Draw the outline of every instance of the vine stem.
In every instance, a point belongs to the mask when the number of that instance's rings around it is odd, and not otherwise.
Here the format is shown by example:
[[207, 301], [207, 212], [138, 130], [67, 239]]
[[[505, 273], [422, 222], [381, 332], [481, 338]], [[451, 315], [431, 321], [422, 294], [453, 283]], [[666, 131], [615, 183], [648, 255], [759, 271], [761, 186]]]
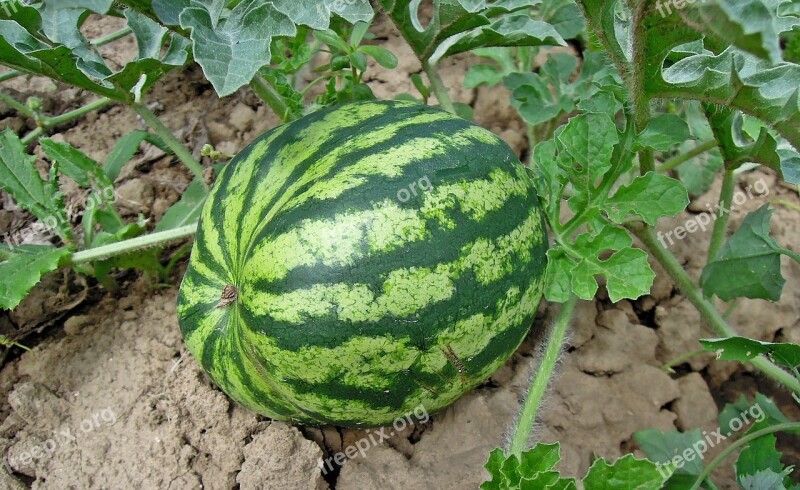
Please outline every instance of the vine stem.
[[45, 116], [33, 114], [32, 118], [38, 118], [38, 127], [21, 139], [21, 141], [24, 145], [28, 145], [34, 141], [46, 131], [56, 126], [84, 116], [85, 115], [115, 102], [107, 97], [103, 97], [84, 106], [58, 116]]
[[75, 110], [68, 112], [58, 116], [48, 117], [42, 119], [42, 125], [44, 129], [48, 129], [56, 125], [64, 123], [83, 116], [95, 110], [105, 107], [113, 102], [110, 98], [103, 97]]
[[726, 237], [734, 190], [735, 182], [735, 176], [733, 168], [726, 166], [723, 177], [722, 186], [719, 199], [719, 208], [712, 232], [707, 258], [708, 262], [712, 262], [722, 247]]
[[173, 134], [148, 107], [140, 103], [132, 104], [133, 109], [140, 115], [147, 125], [153, 129], [156, 133], [175, 154], [189, 169], [199, 181], [203, 183], [204, 187], [207, 189], [204, 179], [202, 166], [191, 154], [183, 143], [178, 140]]
[[123, 28], [109, 34], [93, 40], [91, 41], [91, 45], [98, 47], [104, 46], [124, 37], [133, 32], [131, 28], [127, 26]]
[[800, 264], [800, 254], [797, 253], [792, 250], [785, 248], [781, 248], [780, 247], [779, 252], [789, 257], [799, 264]]
[[526, 448], [536, 417], [538, 409], [541, 403], [564, 343], [572, 315], [577, 302], [577, 297], [572, 293], [569, 299], [561, 306], [553, 326], [550, 331], [546, 347], [532, 381], [531, 387], [527, 396], [522, 410], [517, 421], [517, 426], [511, 440], [508, 451], [509, 455], [520, 455]]
[[0, 91], [0, 102], [3, 102], [18, 112], [32, 118], [36, 118], [36, 113], [31, 109], [24, 104], [21, 103], [12, 97]]
[[[631, 224], [628, 228], [641, 240], [676, 283], [682, 292], [697, 309], [703, 319], [719, 337], [731, 337], [738, 335], [727, 323], [711, 302], [707, 300], [674, 256], [660, 244], [652, 227], [639, 224]], [[800, 381], [762, 356], [753, 359], [749, 362], [764, 374], [796, 393], [800, 393]]]
[[422, 66], [431, 83], [431, 87], [440, 104], [444, 109], [453, 114], [457, 114], [454, 105], [439, 73], [435, 66], [430, 64], [429, 60], [426, 59], [422, 61]]
[[3, 82], [14, 78], [18, 76], [22, 75], [22, 72], [15, 70], [10, 70], [12, 71], [5, 72], [1, 74], [0, 75], [0, 82]]
[[744, 446], [753, 440], [763, 436], [777, 432], [783, 431], [800, 430], [800, 422], [791, 422], [773, 425], [746, 435], [726, 448], [706, 466], [696, 479], [690, 490], [697, 490], [703, 482], [711, 473], [716, 466], [717, 466], [732, 453], [739, 448]]
[[673, 170], [689, 160], [699, 155], [716, 147], [717, 143], [716, 140], [712, 139], [699, 144], [690, 150], [667, 160], [662, 165], [658, 167], [658, 171], [664, 173]]
[[700, 349], [698, 350], [683, 354], [667, 362], [662, 366], [662, 370], [669, 373], [673, 373], [675, 372], [672, 368], [683, 363], [696, 356], [708, 353], [705, 349]]
[[135, 251], [144, 249], [164, 243], [192, 236], [196, 233], [197, 223], [161, 232], [153, 233], [107, 245], [86, 250], [74, 253], [69, 259], [67, 265], [76, 265], [112, 257]]
[[265, 102], [281, 119], [284, 123], [292, 120], [293, 118], [289, 107], [283, 99], [267, 81], [259, 75], [256, 75], [250, 83], [251, 88], [255, 94]]

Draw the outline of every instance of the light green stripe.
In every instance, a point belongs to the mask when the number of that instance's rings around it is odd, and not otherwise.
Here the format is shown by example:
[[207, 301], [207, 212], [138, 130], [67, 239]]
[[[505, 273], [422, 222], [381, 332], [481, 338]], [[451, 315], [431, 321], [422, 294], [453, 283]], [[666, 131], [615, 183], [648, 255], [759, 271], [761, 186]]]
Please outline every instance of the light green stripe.
[[273, 320], [292, 323], [302, 324], [307, 317], [330, 317], [341, 321], [362, 322], [377, 321], [387, 316], [405, 317], [425, 307], [451, 298], [454, 291], [452, 280], [444, 270], [411, 267], [407, 269], [399, 269], [391, 272], [383, 284], [383, 294], [376, 296], [367, 285], [359, 284], [319, 284], [306, 289], [301, 289], [279, 295], [252, 290], [248, 287], [242, 291], [242, 299], [250, 310], [257, 316], [269, 315]]
[[[473, 144], [484, 129], [471, 126], [452, 135], [431, 137], [417, 137], [379, 153], [369, 155], [340, 170], [331, 179], [318, 181], [307, 191], [293, 199], [287, 204], [288, 208], [296, 207], [311, 199], [322, 200], [335, 199], [346, 191], [359, 187], [366, 182], [369, 176], [397, 177], [403, 174], [407, 166], [418, 161], [449, 153], [454, 147]], [[356, 141], [361, 141], [363, 148], [374, 146], [390, 139], [406, 127], [423, 123], [432, 123], [438, 120], [447, 120], [453, 117], [446, 113], [427, 113], [401, 123], [394, 124], [379, 131], [359, 136]]]
[[454, 269], [456, 273], [471, 269], [475, 271], [478, 281], [485, 285], [501, 279], [512, 272], [514, 268], [531, 261], [533, 248], [544, 240], [540, 213], [537, 208], [533, 208], [527, 218], [518, 226], [509, 233], [490, 240], [483, 238], [466, 247], [462, 252], [462, 256], [455, 265]]
[[481, 221], [488, 213], [500, 209], [510, 198], [517, 197], [523, 199], [527, 197], [529, 190], [529, 180], [523, 175], [519, 174], [524, 171], [520, 166], [515, 177], [497, 167], [490, 172], [488, 180], [474, 180], [436, 186], [432, 192], [427, 193], [421, 211], [426, 218], [437, 219], [442, 226], [452, 229], [457, 225], [447, 212], [457, 207], [474, 221]]
[[415, 210], [402, 209], [394, 202], [388, 200], [373, 209], [347, 214], [341, 214], [326, 220], [303, 220], [298, 227], [271, 240], [259, 243], [250, 255], [245, 268], [249, 277], [273, 281], [283, 279], [288, 272], [298, 267], [319, 264], [330, 266], [353, 265], [370, 252], [388, 252], [409, 243], [421, 240], [428, 236], [424, 222]]

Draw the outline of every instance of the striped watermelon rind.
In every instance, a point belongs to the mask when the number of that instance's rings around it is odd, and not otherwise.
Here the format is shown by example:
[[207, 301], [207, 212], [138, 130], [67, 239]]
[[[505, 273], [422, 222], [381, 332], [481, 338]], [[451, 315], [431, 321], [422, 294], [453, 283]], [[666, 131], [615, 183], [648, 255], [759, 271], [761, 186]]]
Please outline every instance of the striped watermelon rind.
[[303, 423], [359, 427], [383, 425], [421, 405], [430, 413], [446, 406], [486, 379], [509, 358], [527, 334], [542, 296], [547, 244], [542, 212], [531, 181], [512, 150], [491, 132], [440, 110], [406, 101], [352, 103], [317, 112], [263, 134], [234, 158], [221, 173], [202, 210], [197, 236], [178, 298], [179, 324], [188, 348], [212, 379], [234, 400], [268, 417]]

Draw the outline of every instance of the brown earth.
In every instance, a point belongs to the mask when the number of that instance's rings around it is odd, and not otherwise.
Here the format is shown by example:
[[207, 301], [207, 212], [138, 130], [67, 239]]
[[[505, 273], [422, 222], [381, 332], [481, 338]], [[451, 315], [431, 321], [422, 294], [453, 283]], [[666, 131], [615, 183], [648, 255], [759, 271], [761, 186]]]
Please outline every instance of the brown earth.
[[[70, 272], [52, 273], [16, 311], [0, 313], [0, 335], [25, 336], [31, 352], [11, 351], [0, 375], [0, 443], [5, 469], [0, 472], [0, 488], [171, 488], [368, 489], [401, 488], [474, 489], [486, 476], [482, 467], [490, 450], [502, 444], [519, 408], [535, 363], [536, 350], [552, 312], [544, 305], [528, 339], [510, 361], [485, 384], [418, 427], [386, 428], [386, 441], [373, 446], [378, 432], [293, 426], [266, 419], [236, 405], [210, 383], [181, 340], [175, 313], [176, 289], [182, 267], [164, 287], [129, 271], [115, 273], [120, 289], [110, 292]], [[579, 304], [570, 339], [531, 441], [561, 442], [562, 469], [567, 475], [582, 476], [595, 457], [613, 458], [637, 449], [631, 434], [644, 428], [715, 430], [720, 407], [744, 394], [751, 398], [756, 390], [774, 397], [790, 417], [800, 419], [800, 408], [770, 382], [735, 363], [714, 361], [712, 355], [697, 356], [679, 365], [671, 376], [660, 368], [666, 362], [698, 348], [695, 339], [709, 336], [695, 311], [664, 274], [660, 274], [649, 296], [612, 305], [602, 293], [596, 301]], [[235, 153], [261, 132], [278, 124], [277, 118], [246, 90], [220, 101], [195, 67], [167, 77], [148, 99], [163, 119], [199, 156], [199, 148], [210, 142], [223, 152]], [[174, 159], [148, 146], [121, 172], [117, 199], [129, 218], [141, 213], [155, 223], [189, 184], [190, 176]], [[786, 287], [780, 302], [742, 301], [730, 321], [741, 333], [765, 340], [800, 341], [800, 267], [785, 260]], [[509, 94], [504, 88], [465, 90], [458, 84], [472, 58], [458, 57], [443, 64], [443, 77], [457, 100], [473, 105], [478, 123], [501, 135], [520, 155], [527, 151], [523, 125], [508, 104]], [[58, 131], [53, 137], [65, 140], [102, 162], [116, 138], [143, 126], [130, 109], [111, 106]], [[379, 24], [377, 41], [400, 56], [400, 67], [390, 72], [371, 65], [367, 78], [378, 98], [414, 91], [408, 75], [420, 72], [420, 65], [387, 23]], [[90, 95], [43, 80], [18, 78], [3, 86], [19, 100], [32, 95], [44, 98], [46, 111], [59, 114], [91, 99]], [[798, 205], [797, 192], [777, 184], [773, 175], [758, 169], [741, 177], [742, 188], [763, 178], [769, 185], [769, 194], [749, 199], [732, 213], [732, 226], [767, 200], [783, 199]], [[694, 278], [700, 274], [710, 233], [696, 232], [670, 246]], [[800, 223], [797, 210], [777, 202], [773, 227], [778, 242], [791, 246], [800, 242]], [[3, 194], [0, 203], [0, 235], [16, 233], [34, 220]], [[660, 225], [665, 232], [687, 221], [716, 197], [716, 188], [696, 199], [688, 211]], [[121, 63], [137, 49], [131, 38], [104, 48], [104, 55]], [[28, 123], [0, 104], [0, 124], [22, 132]], [[781, 439], [786, 464], [800, 463], [797, 439]], [[71, 203], [79, 206], [86, 197], [66, 177], [61, 184]], [[349, 455], [342, 467], [324, 473], [324, 461], [342, 450]], [[716, 473], [720, 488], [734, 488], [729, 462]], [[90, 36], [112, 31], [117, 27], [103, 21]], [[43, 244], [46, 235], [31, 238]]]

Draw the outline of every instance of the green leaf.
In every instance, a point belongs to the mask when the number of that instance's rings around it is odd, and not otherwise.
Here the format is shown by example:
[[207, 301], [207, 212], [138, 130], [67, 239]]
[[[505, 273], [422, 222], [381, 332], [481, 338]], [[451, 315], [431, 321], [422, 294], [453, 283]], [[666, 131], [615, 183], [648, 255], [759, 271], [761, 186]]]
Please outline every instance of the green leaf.
[[573, 291], [581, 298], [589, 300], [593, 298], [598, 286], [593, 276], [600, 275], [605, 277], [610, 300], [615, 303], [625, 298], [636, 299], [649, 293], [655, 274], [650, 267], [647, 258], [647, 253], [640, 249], [630, 247], [619, 250], [606, 260], [600, 260], [595, 256], [586, 255], [571, 271]]
[[[65, 211], [60, 204], [61, 198], [57, 185], [53, 182], [45, 182], [40, 176], [34, 165], [35, 157], [28, 155], [18, 137], [9, 128], [0, 133], [0, 187], [11, 195], [17, 204], [31, 212], [40, 220], [48, 225], [54, 222], [58, 224], [67, 222]], [[57, 225], [56, 230], [62, 237], [67, 233]]]
[[506, 75], [495, 67], [490, 65], [480, 64], [471, 66], [465, 76], [463, 84], [465, 88], [470, 89], [475, 88], [485, 83], [489, 87], [493, 87], [500, 83]]
[[748, 214], [737, 231], [731, 236], [714, 259], [706, 265], [701, 276], [701, 285], [705, 294], [709, 296], [716, 295], [725, 302], [738, 297], [758, 298], [776, 301], [780, 298], [785, 281], [780, 270], [780, 255], [783, 250], [770, 235], [770, 220], [772, 213], [768, 205], [764, 205], [755, 212]]
[[0, 264], [0, 309], [14, 309], [29, 292], [40, 280], [43, 275], [57, 269], [61, 260], [71, 254], [68, 248], [40, 247], [15, 248], [12, 255]]
[[162, 218], [155, 227], [155, 232], [164, 231], [197, 222], [204, 202], [207, 194], [204, 184], [198, 180], [194, 180], [185, 190], [180, 200], [170, 207]]
[[776, 445], [777, 439], [774, 434], [766, 434], [753, 440], [740, 452], [735, 465], [737, 480], [749, 475], [755, 475], [760, 472], [766, 470], [771, 470], [778, 473], [783, 471], [784, 467], [780, 460], [782, 453], [776, 450]]
[[789, 343], [777, 343], [765, 342], [742, 337], [731, 337], [719, 339], [704, 339], [700, 341], [706, 351], [717, 353], [717, 358], [723, 360], [733, 360], [743, 362], [747, 362], [760, 355], [766, 355], [776, 363], [786, 367], [793, 368], [800, 366], [800, 345]]
[[367, 45], [359, 47], [359, 50], [375, 59], [382, 67], [390, 69], [396, 68], [398, 64], [398, 59], [392, 52], [379, 46]]
[[538, 473], [551, 471], [560, 460], [560, 446], [557, 442], [552, 444], [538, 443], [532, 448], [522, 452], [519, 464], [519, 472], [522, 476], [531, 477]]
[[[644, 65], [644, 94], [652, 98], [683, 98], [715, 103], [722, 101], [729, 107], [755, 116], [770, 124], [797, 149], [800, 145], [800, 111], [798, 93], [800, 89], [795, 81], [800, 77], [800, 66], [790, 63], [768, 61], [730, 46], [726, 46], [708, 30], [708, 24], [690, 21], [695, 9], [716, 8], [717, 2], [696, 2], [694, 7], [678, 11], [680, 15], [661, 16], [656, 9], [649, 9], [641, 22], [645, 34], [643, 58], [649, 60]], [[590, 18], [608, 28], [606, 15], [613, 15], [613, 2], [606, 0], [591, 0], [592, 8], [588, 8]], [[673, 63], [673, 49], [693, 42], [700, 48], [686, 54]], [[737, 4], [745, 7], [759, 3], [755, 0], [746, 0]], [[764, 24], [758, 20], [752, 26], [757, 30]], [[748, 47], [756, 46], [746, 35]], [[728, 7], [736, 3], [731, 0], [725, 0]]]
[[537, 125], [550, 120], [563, 113], [571, 111], [572, 107], [569, 100], [562, 100], [553, 96], [549, 89], [547, 82], [536, 73], [513, 73], [505, 78], [505, 86], [512, 90], [512, 104], [526, 122], [533, 125]]
[[[681, 181], [687, 189], [690, 195], [696, 196], [704, 194], [712, 185], [718, 172], [723, 168], [723, 160], [718, 148], [714, 148], [697, 156], [678, 167], [677, 172]], [[709, 124], [709, 122], [699, 103], [695, 101], [691, 101], [685, 104], [683, 115], [689, 126], [693, 139], [678, 146], [678, 153], [684, 153], [693, 149], [698, 145], [698, 141], [707, 141], [716, 138]]]
[[584, 19], [579, 7], [573, 0], [566, 0], [556, 1], [552, 0], [542, 4], [541, 19], [553, 26], [558, 33], [565, 39], [571, 39], [576, 37], [583, 32], [585, 25]]
[[745, 116], [738, 112], [725, 108], [721, 108], [713, 104], [704, 104], [710, 125], [719, 144], [719, 149], [731, 168], [735, 168], [743, 163], [752, 162], [758, 163], [768, 167], [777, 172], [785, 179], [784, 169], [789, 173], [790, 177], [800, 163], [800, 155], [789, 147], [788, 143], [760, 121], [754, 118]]
[[313, 32], [314, 38], [321, 42], [326, 44], [330, 47], [338, 50], [343, 53], [347, 53], [349, 49], [348, 43], [333, 30], [327, 30], [325, 31], [317, 31]]
[[630, 490], [660, 490], [666, 478], [658, 470], [652, 461], [636, 459], [633, 455], [629, 454], [616, 460], [613, 464], [609, 464], [605, 459], [601, 458], [594, 461], [583, 481], [585, 490], [616, 490], [623, 488]]
[[642, 176], [638, 176], [629, 184], [622, 186], [607, 202], [606, 212], [611, 220], [617, 223], [623, 223], [630, 214], [639, 215], [648, 225], [655, 225], [659, 218], [667, 216], [674, 216], [685, 208], [689, 202], [687, 191], [679, 181], [651, 171]]
[[92, 159], [68, 143], [64, 142], [57, 142], [49, 138], [44, 138], [39, 141], [45, 153], [53, 162], [57, 162], [59, 166], [59, 170], [71, 178], [82, 187], [92, 187], [93, 185], [98, 189], [102, 189], [113, 186], [112, 182], [97, 162]]
[[672, 114], [662, 114], [653, 118], [642, 132], [637, 137], [636, 142], [639, 148], [650, 148], [659, 151], [665, 151], [674, 145], [679, 144], [691, 139], [691, 135], [687, 123], [679, 116]]
[[191, 29], [191, 38], [193, 42], [195, 58], [202, 68], [206, 76], [220, 96], [230, 95], [244, 85], [248, 84], [262, 66], [269, 64], [271, 56], [270, 48], [273, 37], [280, 36], [292, 36], [297, 32], [294, 23], [271, 3], [267, 3], [256, 0], [242, 0], [233, 8], [228, 17], [222, 18], [221, 4], [217, 1], [210, 8], [198, 2], [182, 11], [179, 17], [181, 25], [184, 29]]
[[148, 132], [140, 130], [135, 130], [118, 139], [108, 156], [103, 166], [103, 170], [111, 181], [116, 180], [123, 166], [138, 152], [140, 144], [151, 136]]
[[[762, 490], [766, 489], [773, 490], [787, 490], [783, 480], [792, 472], [792, 468], [788, 468], [781, 473], [776, 473], [771, 470], [760, 471], [754, 475], [750, 475], [744, 476], [738, 480], [743, 490]], [[792, 488], [797, 488], [793, 486]]]
[[[639, 446], [651, 460], [662, 465], [668, 465], [661, 467], [675, 473], [669, 481], [680, 480], [679, 476], [698, 476], [703, 470], [702, 451], [708, 448], [698, 428], [687, 432], [680, 432], [674, 429], [664, 432], [657, 429], [647, 429], [634, 433], [633, 437]], [[676, 457], [681, 464], [679, 468], [674, 463]]]
[[0, 19], [0, 30], [3, 34], [0, 38], [0, 62], [7, 67], [37, 74], [73, 85], [119, 101], [124, 101], [128, 99], [127, 94], [121, 92], [105, 83], [99, 83], [92, 79], [84, 73], [85, 64], [67, 47], [62, 45], [52, 45], [36, 38], [18, 23], [13, 21]]
[[374, 13], [368, 0], [273, 0], [274, 7], [287, 16], [293, 23], [306, 25], [316, 30], [324, 30], [328, 28], [331, 20], [331, 14], [336, 14], [352, 24], [359, 22], [368, 22], [373, 18]]
[[[29, 7], [22, 8], [24, 15], [16, 15], [10, 20], [0, 20], [0, 29], [4, 33], [0, 40], [0, 62], [8, 66], [41, 75], [89, 90], [117, 101], [128, 102], [134, 98], [132, 91], [141, 92], [146, 90], [159, 78], [176, 66], [183, 65], [188, 59], [188, 41], [177, 35], [158, 30], [154, 23], [142, 15], [126, 8], [124, 12], [139, 44], [140, 57], [129, 62], [118, 72], [113, 71], [84, 36], [79, 28], [91, 12], [105, 13], [113, 3], [109, 0], [63, 2], [50, 0], [38, 5], [36, 9]], [[170, 40], [169, 48], [161, 56], [161, 46], [163, 40]]]
[[574, 479], [561, 479], [559, 472], [553, 470], [560, 459], [560, 448], [558, 443], [548, 444], [538, 443], [532, 448], [517, 455], [506, 456], [501, 449], [493, 449], [485, 466], [492, 479], [481, 484], [480, 489], [485, 490], [505, 490], [514, 488], [522, 490], [539, 490], [548, 489], [573, 490], [577, 489]]
[[781, 53], [773, 15], [764, 3], [760, 0], [720, 0], [715, 2], [700, 2], [695, 6], [681, 10], [680, 14], [688, 24], [702, 31], [714, 45], [733, 45], [742, 50], [775, 63], [781, 61]]
[[[125, 9], [124, 14], [136, 39], [138, 47], [138, 60], [125, 66], [120, 75], [111, 78], [119, 79], [126, 77], [134, 77], [140, 72], [147, 75], [148, 81], [143, 89], [147, 88], [152, 82], [162, 76], [175, 66], [182, 66], [188, 61], [191, 44], [188, 40], [181, 36], [171, 32], [148, 17], [131, 9]], [[169, 43], [168, 49], [162, 54], [165, 43]]]
[[569, 163], [561, 167], [569, 174], [580, 175], [579, 181], [585, 186], [590, 185], [605, 174], [611, 168], [611, 157], [614, 147], [619, 141], [619, 135], [615, 125], [608, 115], [597, 113], [588, 113], [573, 117], [557, 136], [557, 141], [581, 168], [575, 169], [573, 164]]
[[548, 262], [547, 260], [545, 296], [548, 301], [562, 303], [566, 302], [569, 298], [572, 291], [571, 282], [571, 270], [574, 266], [574, 262], [567, 257], [562, 249], [558, 248], [552, 248], [547, 251]]
[[479, 47], [496, 46], [563, 46], [567, 44], [553, 26], [545, 22], [532, 19], [528, 14], [504, 16], [487, 26], [478, 27], [468, 32], [459, 34], [445, 41], [431, 56], [431, 61], [436, 62], [442, 58], [474, 49]]
[[784, 180], [788, 183], [797, 185], [800, 184], [800, 154], [790, 149], [778, 149], [776, 152], [780, 158], [781, 164], [780, 172]]
[[[734, 429], [742, 430], [738, 423], [746, 421], [752, 424], [749, 428], [748, 433], [768, 426], [778, 424], [789, 423], [790, 421], [781, 411], [777, 406], [773, 400], [757, 392], [755, 396], [754, 402], [749, 402], [742, 394], [735, 403], [727, 403], [720, 412], [719, 417], [719, 426], [723, 431], [732, 433]], [[737, 424], [733, 423], [736, 418]]]
[[152, 4], [149, 9], [147, 5], [142, 5], [151, 3], [150, 0], [136, 0], [133, 2], [128, 2], [128, 5], [149, 17], [150, 10], [157, 17], [159, 21], [166, 25], [179, 26], [180, 22], [179, 18], [180, 14], [183, 10], [191, 5], [192, 0], [152, 0]]
[[578, 107], [585, 111], [605, 113], [613, 116], [623, 106], [612, 94], [616, 91], [620, 91], [621, 80], [601, 53], [585, 52], [584, 61], [577, 76], [573, 78], [573, 73], [578, 65], [578, 60], [575, 56], [565, 53], [550, 54], [538, 73], [511, 73], [515, 67], [504, 67], [504, 73], [509, 73], [505, 79], [505, 84], [512, 92], [512, 105], [518, 110], [525, 121], [536, 126], [563, 115], [571, 113]]
[[87, 1], [64, 1], [44, 0], [41, 4], [36, 6], [40, 13], [42, 30], [51, 41], [68, 47], [78, 59], [78, 65], [83, 72], [90, 76], [100, 79], [108, 77], [112, 72], [100, 55], [89, 46], [89, 41], [84, 37], [79, 28], [88, 14], [87, 9], [100, 14], [106, 13], [112, 4], [111, 0]]
[[564, 41], [555, 29], [547, 23], [535, 20], [522, 10], [530, 11], [532, 6], [539, 4], [542, 0], [502, 0], [490, 4], [484, 0], [433, 0], [433, 16], [425, 26], [419, 16], [420, 0], [379, 0], [383, 9], [392, 19], [419, 58], [434, 64], [443, 57], [480, 47], [497, 46], [514, 46], [565, 45]]

